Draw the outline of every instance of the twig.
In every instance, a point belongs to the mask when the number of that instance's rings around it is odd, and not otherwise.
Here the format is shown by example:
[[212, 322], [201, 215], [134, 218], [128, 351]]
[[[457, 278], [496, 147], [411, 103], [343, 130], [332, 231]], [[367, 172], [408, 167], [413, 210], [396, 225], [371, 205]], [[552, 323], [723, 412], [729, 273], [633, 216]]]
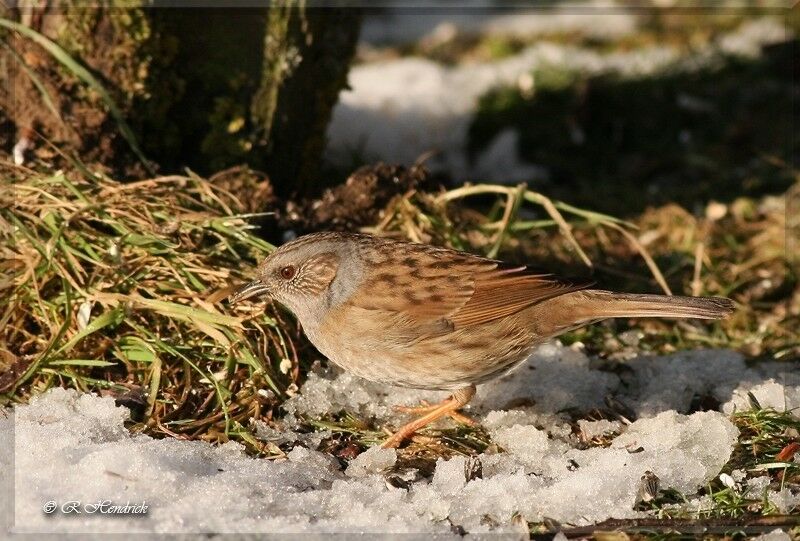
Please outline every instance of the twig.
[[698, 296], [702, 293], [701, 271], [705, 248], [705, 245], [702, 241], [697, 244], [694, 255], [695, 257], [693, 275], [691, 286], [692, 294], [694, 296]]
[[[775, 515], [739, 518], [676, 519], [658, 519], [654, 518], [634, 519], [610, 519], [594, 525], [563, 529], [562, 533], [568, 538], [578, 538], [590, 536], [603, 532], [650, 533], [671, 533], [682, 535], [719, 534], [723, 535], [735, 532], [747, 535], [769, 532], [779, 527], [791, 528], [800, 526], [800, 517], [789, 515]], [[532, 539], [552, 539], [553, 533], [533, 534]]]
[[646, 249], [635, 236], [625, 229], [614, 223], [609, 223], [608, 226], [620, 232], [640, 254], [645, 261], [647, 265], [657, 282], [667, 295], [672, 295], [672, 292], [659, 268]]

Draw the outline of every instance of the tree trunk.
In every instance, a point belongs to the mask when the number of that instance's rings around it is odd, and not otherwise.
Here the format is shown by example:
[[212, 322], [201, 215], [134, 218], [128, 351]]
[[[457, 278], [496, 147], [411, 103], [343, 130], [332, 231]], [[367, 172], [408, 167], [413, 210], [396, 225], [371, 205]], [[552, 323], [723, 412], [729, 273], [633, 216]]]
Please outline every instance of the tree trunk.
[[256, 145], [266, 154], [265, 167], [278, 193], [284, 196], [292, 195], [309, 196], [330, 183], [320, 178], [320, 164], [326, 141], [326, 130], [340, 91], [346, 86], [348, 69], [354, 53], [360, 27], [361, 11], [351, 8], [305, 8], [301, 0], [274, 0], [269, 12], [264, 45], [264, 58], [260, 86], [253, 100], [251, 112], [258, 136]]
[[[25, 24], [58, 44], [79, 64], [86, 67], [108, 92], [147, 157], [161, 166], [160, 172], [179, 172], [186, 166], [204, 175], [241, 163], [267, 170], [280, 196], [314, 194], [326, 186], [319, 175], [327, 125], [339, 93], [345, 85], [360, 26], [360, 11], [349, 8], [305, 8], [302, 0], [275, 0], [271, 8], [165, 8], [159, 0], [153, 7], [142, 0], [133, 0], [124, 8], [86, 7], [76, 0], [66, 0], [57, 7], [25, 0], [17, 10], [3, 10], [4, 15]], [[141, 177], [147, 173], [121, 133], [119, 122], [110, 114], [107, 102], [35, 41], [12, 31], [0, 32], [5, 47], [0, 47], [0, 75], [7, 83], [0, 87], [0, 125], [14, 125], [13, 141], [0, 139], [6, 152], [24, 134], [39, 133], [63, 151], [118, 177]], [[33, 148], [27, 151], [28, 158], [53, 159], [52, 149], [33, 135]]]

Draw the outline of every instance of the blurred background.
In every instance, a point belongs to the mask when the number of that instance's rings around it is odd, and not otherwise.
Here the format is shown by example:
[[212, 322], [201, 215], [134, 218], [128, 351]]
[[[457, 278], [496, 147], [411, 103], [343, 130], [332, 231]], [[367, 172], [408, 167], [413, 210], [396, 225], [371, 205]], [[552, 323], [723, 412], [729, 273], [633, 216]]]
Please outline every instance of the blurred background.
[[[4, 82], [0, 103], [0, 149], [23, 163], [53, 163], [72, 153], [120, 178], [182, 172], [187, 167], [204, 176], [241, 164], [268, 174], [275, 193], [282, 198], [308, 198], [342, 182], [359, 165], [381, 161], [408, 166], [420, 162], [446, 187], [469, 182], [520, 183], [592, 209], [629, 216], [649, 206], [674, 201], [694, 211], [711, 201], [783, 192], [795, 179], [786, 164], [796, 163], [797, 34], [800, 18], [785, 2], [717, 3], [704, 9], [679, 1], [550, 3], [538, 10], [489, 1], [461, 3], [458, 8], [352, 7], [302, 8], [303, 2], [277, 1], [266, 8], [180, 7], [180, 3], [138, 2], [87, 8], [81, 2], [12, 2], [4, 7], [0, 64]], [[98, 84], [88, 84], [81, 68]]]

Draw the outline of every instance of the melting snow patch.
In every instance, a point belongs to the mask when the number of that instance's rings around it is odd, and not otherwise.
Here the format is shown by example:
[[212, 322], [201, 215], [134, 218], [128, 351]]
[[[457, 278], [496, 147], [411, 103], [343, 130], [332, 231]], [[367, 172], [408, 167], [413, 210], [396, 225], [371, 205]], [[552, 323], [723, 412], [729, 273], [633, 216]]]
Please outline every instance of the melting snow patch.
[[[409, 164], [431, 151], [438, 152], [425, 162], [431, 169], [447, 171], [457, 181], [494, 181], [510, 183], [543, 180], [547, 175], [543, 167], [520, 161], [515, 132], [505, 132], [498, 135], [483, 153], [470, 160], [466, 152], [468, 131], [481, 96], [496, 87], [515, 86], [535, 91], [537, 83], [535, 70], [556, 66], [563, 71], [582, 73], [591, 76], [612, 72], [623, 77], [641, 77], [672, 70], [695, 70], [719, 61], [725, 55], [756, 57], [764, 45], [788, 39], [788, 32], [780, 20], [766, 17], [749, 22], [721, 37], [708, 48], [686, 55], [671, 46], [649, 46], [630, 51], [603, 53], [591, 48], [541, 41], [510, 57], [488, 62], [448, 66], [419, 57], [406, 57], [357, 65], [349, 71], [349, 88], [341, 93], [329, 127], [327, 156], [332, 162], [351, 163], [354, 152], [360, 154], [368, 161], [380, 160]], [[513, 35], [525, 27], [528, 34], [535, 34], [538, 28], [558, 29], [558, 20], [566, 30], [573, 24], [585, 27], [587, 22], [598, 28], [606, 28], [609, 22], [620, 21], [620, 34], [624, 34], [633, 20], [630, 14], [603, 14], [599, 13], [574, 16], [536, 18], [536, 14], [492, 19], [484, 30], [489, 34], [505, 28]], [[430, 13], [409, 14], [410, 20], [418, 26], [432, 17]]]
[[362, 42], [371, 45], [399, 45], [419, 40], [426, 41], [434, 40], [442, 34], [480, 34], [526, 38], [544, 34], [573, 32], [600, 39], [618, 38], [633, 33], [637, 28], [636, 14], [632, 12], [622, 12], [614, 2], [591, 1], [577, 11], [573, 6], [560, 7], [554, 5], [546, 10], [515, 9], [510, 13], [508, 8], [499, 10], [489, 2], [480, 2], [459, 2], [459, 10], [416, 10], [403, 7], [389, 8], [367, 15], [363, 24], [360, 38]]

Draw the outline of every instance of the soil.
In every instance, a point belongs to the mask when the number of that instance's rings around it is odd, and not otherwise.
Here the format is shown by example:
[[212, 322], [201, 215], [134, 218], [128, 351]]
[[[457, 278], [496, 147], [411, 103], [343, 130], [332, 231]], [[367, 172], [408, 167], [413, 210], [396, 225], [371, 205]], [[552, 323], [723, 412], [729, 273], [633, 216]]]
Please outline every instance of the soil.
[[235, 195], [244, 205], [248, 213], [265, 213], [260, 221], [262, 237], [277, 245], [285, 242], [287, 232], [298, 236], [310, 232], [327, 230], [354, 231], [362, 227], [376, 224], [392, 199], [413, 190], [430, 191], [436, 189], [438, 185], [422, 165], [407, 167], [380, 162], [373, 165], [363, 166], [352, 173], [343, 183], [328, 189], [318, 198], [296, 199], [282, 199], [275, 194], [273, 184], [265, 173], [241, 166], [222, 171], [209, 178], [211, 182]]
[[412, 190], [428, 190], [435, 189], [435, 184], [427, 170], [421, 164], [408, 167], [380, 162], [373, 165], [363, 166], [351, 174], [344, 183], [324, 191], [319, 198], [285, 202], [275, 217], [266, 224], [267, 236], [272, 236], [277, 231], [292, 231], [298, 235], [318, 230], [354, 230], [367, 225], [373, 225], [379, 221], [381, 214], [392, 198]]
[[[63, 167], [67, 158], [52, 149], [57, 148], [69, 154], [79, 156], [86, 164], [98, 164], [97, 169], [129, 178], [142, 178], [146, 173], [144, 166], [137, 161], [124, 138], [120, 135], [117, 123], [101, 102], [99, 96], [90, 91], [41, 47], [25, 37], [12, 33], [6, 37], [10, 46], [0, 51], [3, 69], [2, 78], [10, 83], [0, 90], [0, 110], [7, 111], [8, 128], [1, 140], [3, 153], [9, 153], [24, 132], [32, 134], [32, 147], [26, 154], [26, 163], [57, 167]], [[115, 73], [121, 69], [135, 70], [136, 58], [121, 59], [101, 48], [85, 53], [84, 60], [97, 77], [104, 79], [101, 73]], [[113, 30], [100, 23], [96, 29], [97, 35], [108, 36]], [[116, 99], [117, 103], [124, 109], [128, 100]], [[50, 33], [56, 24], [49, 20]], [[33, 28], [46, 33], [47, 28]], [[20, 59], [27, 66], [27, 70], [21, 66]], [[52, 107], [47, 106], [47, 99], [52, 103]]]
[[213, 184], [233, 194], [241, 201], [246, 212], [251, 213], [274, 212], [279, 205], [269, 178], [265, 173], [253, 170], [245, 166], [238, 166], [218, 172], [208, 179]]

